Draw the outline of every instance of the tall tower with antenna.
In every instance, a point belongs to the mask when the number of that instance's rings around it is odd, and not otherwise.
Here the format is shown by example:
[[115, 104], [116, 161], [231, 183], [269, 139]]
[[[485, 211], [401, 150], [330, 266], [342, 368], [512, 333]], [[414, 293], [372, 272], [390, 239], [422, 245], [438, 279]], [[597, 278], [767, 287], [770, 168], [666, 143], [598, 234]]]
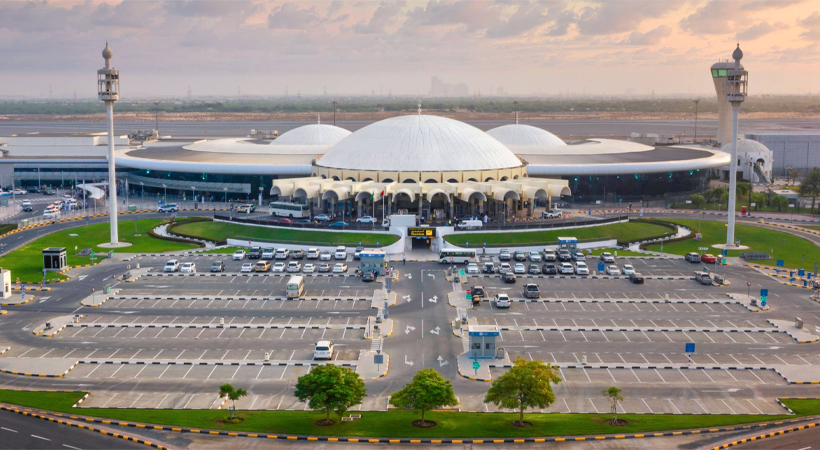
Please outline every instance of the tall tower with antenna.
[[743, 54], [738, 44], [732, 55], [734, 62], [733, 68], [726, 71], [725, 100], [731, 104], [732, 111], [731, 142], [731, 151], [729, 196], [728, 203], [727, 240], [724, 248], [730, 249], [739, 248], [735, 241], [735, 211], [738, 161], [737, 154], [738, 119], [739, 106], [745, 100], [747, 93], [748, 72], [742, 68], [740, 64]]
[[119, 72], [111, 66], [111, 60], [114, 55], [107, 42], [102, 54], [105, 61], [105, 68], [98, 70], [98, 98], [105, 103], [107, 112], [108, 142], [108, 165], [109, 187], [110, 227], [110, 242], [107, 246], [114, 247], [121, 246], [118, 241], [117, 200], [117, 189], [115, 165], [114, 144], [113, 111], [114, 102], [119, 99]]
[[[732, 104], [728, 101], [726, 92], [727, 86], [728, 72], [735, 69], [735, 62], [725, 61], [721, 61], [712, 65], [710, 70], [714, 85], [717, 98], [718, 110], [717, 143], [721, 146], [730, 142], [732, 130]], [[738, 69], [743, 70], [743, 65], [739, 64]]]

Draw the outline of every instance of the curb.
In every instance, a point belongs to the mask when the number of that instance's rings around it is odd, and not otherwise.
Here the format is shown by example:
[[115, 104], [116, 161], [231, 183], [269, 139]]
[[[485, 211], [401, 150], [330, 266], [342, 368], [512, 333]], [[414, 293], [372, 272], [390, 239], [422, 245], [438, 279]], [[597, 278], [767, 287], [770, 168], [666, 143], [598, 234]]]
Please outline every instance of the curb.
[[807, 424], [794, 427], [765, 434], [735, 441], [715, 447], [713, 447], [713, 450], [723, 449], [743, 444], [749, 442], [760, 440], [793, 432], [820, 426], [820, 421], [816, 421]]

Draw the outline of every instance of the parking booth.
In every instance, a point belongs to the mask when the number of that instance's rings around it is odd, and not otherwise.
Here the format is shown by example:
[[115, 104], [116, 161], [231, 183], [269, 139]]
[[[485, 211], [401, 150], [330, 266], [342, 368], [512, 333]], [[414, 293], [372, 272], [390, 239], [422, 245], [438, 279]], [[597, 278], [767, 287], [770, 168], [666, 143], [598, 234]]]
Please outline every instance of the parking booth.
[[44, 270], [53, 271], [61, 271], [67, 268], [67, 263], [66, 250], [64, 247], [60, 248], [47, 248], [42, 251], [43, 259], [43, 266]]
[[384, 265], [386, 256], [384, 251], [380, 250], [365, 250], [360, 253], [360, 269], [362, 273], [375, 271], [379, 275], [384, 275]]
[[558, 237], [559, 249], [564, 249], [568, 250], [573, 255], [577, 250], [577, 246], [578, 240], [574, 237]]
[[0, 298], [7, 299], [11, 297], [11, 271], [7, 270], [0, 267], [0, 281], [2, 281], [2, 295], [0, 295]]
[[470, 359], [492, 359], [496, 358], [496, 341], [500, 333], [498, 327], [494, 325], [470, 325], [467, 327], [469, 339], [469, 351], [468, 355]]

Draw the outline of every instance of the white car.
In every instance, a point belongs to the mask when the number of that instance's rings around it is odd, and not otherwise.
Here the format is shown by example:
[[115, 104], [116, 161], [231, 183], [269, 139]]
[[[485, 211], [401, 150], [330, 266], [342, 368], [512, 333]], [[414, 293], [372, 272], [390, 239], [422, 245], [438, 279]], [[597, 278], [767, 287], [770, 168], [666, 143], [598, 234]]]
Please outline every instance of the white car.
[[178, 260], [169, 260], [166, 264], [163, 269], [163, 272], [171, 272], [171, 273], [179, 271], [180, 267]]
[[238, 250], [234, 252], [232, 259], [235, 260], [241, 260], [245, 259], [246, 253], [244, 250]]
[[624, 275], [631, 275], [635, 273], [635, 270], [633, 266], [629, 264], [625, 264], [623, 267], [622, 271]]
[[280, 262], [276, 262], [272, 267], [271, 272], [278, 273], [283, 273], [285, 270], [285, 263]]
[[248, 273], [253, 272], [254, 266], [252, 263], [244, 263], [241, 267], [240, 272], [244, 273]]
[[617, 276], [621, 274], [620, 270], [619, 269], [616, 265], [611, 265], [607, 266], [606, 271], [605, 271], [607, 275]]
[[332, 259], [332, 255], [330, 251], [321, 251], [319, 255], [319, 260], [324, 261], [329, 261]]
[[530, 261], [535, 262], [541, 262], [542, 260], [542, 255], [538, 252], [530, 252], [529, 257]]
[[181, 265], [180, 272], [183, 273], [189, 273], [193, 274], [197, 272], [195, 263], [191, 262], [186, 262]]
[[341, 260], [345, 260], [347, 257], [347, 252], [345, 247], [343, 246], [338, 246], [335, 251], [334, 255], [334, 259]]
[[294, 261], [290, 261], [287, 265], [286, 267], [286, 271], [290, 273], [293, 273], [300, 272], [301, 268], [301, 266], [298, 262]]
[[600, 256], [600, 260], [606, 263], [614, 263], [615, 259], [613, 255], [609, 252], [602, 252]]
[[585, 255], [582, 252], [578, 251], [572, 254], [572, 259], [576, 261], [585, 261], [586, 259]]
[[576, 261], [575, 273], [578, 275], [589, 275], [589, 269], [585, 262], [579, 261], [577, 263]]
[[315, 347], [313, 359], [316, 360], [321, 359], [325, 359], [329, 360], [332, 358], [334, 347], [331, 341], [326, 340], [322, 340], [317, 342]]
[[347, 265], [342, 263], [338, 263], [334, 265], [333, 269], [333, 273], [346, 273], [348, 269]]
[[515, 264], [514, 269], [514, 273], [517, 274], [526, 274], [526, 269], [524, 265], [519, 263], [520, 264]]
[[319, 257], [319, 250], [315, 248], [309, 248], [307, 251], [306, 258], [309, 259], [318, 259]]
[[305, 263], [303, 267], [303, 273], [314, 273], [315, 271], [315, 266], [311, 263]]
[[558, 269], [560, 274], [570, 275], [574, 273], [574, 269], [572, 265], [570, 263], [564, 262], [559, 265]]
[[478, 274], [480, 273], [479, 268], [476, 263], [470, 263], [467, 267], [467, 268], [466, 272], [469, 274]]
[[274, 260], [275, 259], [279, 260], [283, 259], [287, 259], [289, 253], [288, 249], [284, 248], [280, 248], [275, 250]]
[[27, 191], [22, 189], [16, 188], [18, 189], [15, 189], [11, 192], [15, 195], [23, 195], [27, 194]]
[[274, 250], [269, 248], [265, 248], [264, 250], [263, 248], [261, 255], [261, 259], [266, 260], [270, 260], [274, 258]]
[[357, 224], [358, 223], [376, 223], [377, 219], [371, 216], [363, 216], [356, 219]]
[[511, 306], [511, 302], [509, 296], [506, 294], [496, 294], [494, 298], [494, 302], [496, 307], [499, 308], [508, 308]]
[[498, 272], [499, 274], [503, 274], [507, 272], [510, 272], [512, 269], [509, 263], [501, 263]]
[[331, 218], [329, 215], [325, 214], [319, 214], [314, 217], [315, 220], [321, 222], [327, 222], [331, 220]]

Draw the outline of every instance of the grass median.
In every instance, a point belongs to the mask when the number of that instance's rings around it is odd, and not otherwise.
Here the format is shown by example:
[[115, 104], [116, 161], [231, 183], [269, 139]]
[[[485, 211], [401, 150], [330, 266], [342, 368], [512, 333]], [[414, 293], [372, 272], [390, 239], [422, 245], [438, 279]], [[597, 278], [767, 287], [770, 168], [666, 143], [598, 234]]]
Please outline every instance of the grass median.
[[[808, 240], [783, 231], [779, 231], [761, 227], [738, 224], [736, 228], [736, 240], [740, 240], [741, 245], [750, 246], [745, 252], [764, 252], [773, 257], [769, 259], [749, 261], [758, 264], [775, 266], [777, 260], [783, 260], [785, 268], [801, 268], [801, 261], [805, 268], [812, 268], [814, 263], [820, 263], [820, 247]], [[721, 222], [675, 219], [670, 221], [686, 227], [696, 232], [700, 229], [703, 238], [699, 240], [692, 238], [681, 241], [663, 244], [663, 253], [683, 255], [689, 252], [699, 252], [698, 247], [707, 247], [711, 249], [703, 253], [720, 254], [720, 250], [711, 247], [716, 244], [722, 244], [726, 242], [726, 224]], [[661, 245], [647, 246], [647, 250], [660, 251]], [[739, 256], [741, 251], [729, 251], [727, 256]]]
[[[109, 250], [97, 247], [98, 244], [110, 242], [109, 225], [107, 222], [62, 230], [42, 237], [0, 257], [0, 267], [11, 270], [13, 279], [19, 278], [24, 282], [39, 283], [42, 279], [42, 269], [43, 265], [42, 250], [49, 247], [65, 247], [67, 254], [67, 264], [71, 266], [89, 264], [101, 261], [107, 254]], [[122, 220], [118, 221], [119, 238], [121, 242], [128, 242], [133, 245], [114, 251], [121, 252], [152, 253], [193, 249], [199, 247], [189, 244], [158, 239], [150, 236], [147, 233], [161, 224], [163, 219], [137, 219], [136, 226], [133, 220]], [[95, 253], [95, 261], [89, 257], [75, 255], [84, 248], [92, 248]], [[47, 272], [47, 279], [58, 279], [66, 277], [54, 272]], [[39, 233], [48, 233], [49, 226], [33, 229]]]
[[557, 242], [559, 237], [574, 237], [580, 240], [596, 240], [615, 239], [621, 242], [632, 242], [652, 237], [659, 236], [673, 231], [663, 226], [651, 223], [632, 221], [633, 222], [620, 223], [581, 228], [553, 230], [489, 233], [462, 233], [450, 234], [444, 238], [448, 243], [459, 246], [464, 246], [468, 242], [473, 246], [481, 246], [485, 241], [488, 246], [507, 246], [540, 245]]
[[497, 414], [446, 412], [428, 412], [424, 418], [437, 422], [437, 427], [430, 429], [421, 429], [410, 426], [411, 422], [420, 418], [420, 414], [411, 411], [361, 412], [363, 418], [350, 422], [340, 422], [332, 426], [318, 427], [314, 422], [325, 417], [322, 412], [304, 411], [238, 411], [238, 415], [245, 420], [239, 424], [224, 424], [223, 419], [227, 417], [227, 410], [177, 410], [78, 408], [70, 408], [84, 393], [33, 392], [0, 390], [0, 402], [60, 412], [127, 421], [195, 428], [266, 433], [374, 437], [445, 438], [520, 437], [638, 433], [697, 428], [716, 427], [777, 420], [820, 414], [820, 400], [786, 399], [782, 401], [795, 412], [795, 416], [733, 415], [652, 415], [618, 414], [619, 419], [629, 421], [628, 425], [614, 427], [604, 423], [612, 416], [604, 414], [525, 414], [525, 420], [532, 423], [533, 427], [521, 429], [511, 426], [511, 422], [518, 419], [518, 414], [501, 413]]
[[385, 233], [355, 232], [336, 232], [306, 229], [282, 228], [272, 228], [221, 222], [203, 221], [199, 222], [185, 223], [175, 226], [172, 231], [175, 234], [186, 236], [193, 236], [215, 242], [224, 241], [229, 238], [238, 239], [257, 240], [266, 242], [289, 243], [308, 245], [321, 245], [326, 246], [341, 245], [356, 246], [360, 242], [365, 246], [385, 246], [390, 245], [398, 241], [398, 236]]

